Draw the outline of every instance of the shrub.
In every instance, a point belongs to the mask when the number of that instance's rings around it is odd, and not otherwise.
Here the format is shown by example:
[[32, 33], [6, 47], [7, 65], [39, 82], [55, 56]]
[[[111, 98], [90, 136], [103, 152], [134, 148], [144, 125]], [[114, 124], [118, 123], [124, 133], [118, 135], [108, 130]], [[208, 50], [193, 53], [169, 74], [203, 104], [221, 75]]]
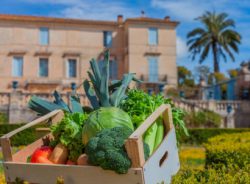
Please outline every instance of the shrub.
[[199, 145], [207, 142], [209, 138], [213, 137], [218, 135], [227, 133], [228, 134], [235, 133], [250, 132], [250, 129], [248, 128], [242, 128], [228, 129], [222, 128], [224, 129], [210, 128], [193, 128], [188, 130], [190, 135], [191, 136], [182, 136], [180, 140], [181, 143], [184, 144], [196, 145], [199, 144]]
[[222, 119], [222, 117], [218, 114], [214, 112], [210, 111], [200, 111], [196, 112], [186, 113], [185, 120], [188, 126], [193, 127], [219, 127], [221, 123]]
[[[34, 128], [29, 128], [17, 134], [11, 138], [11, 142], [12, 146], [16, 146], [27, 145], [33, 142], [39, 138], [36, 132], [36, 127], [32, 127]], [[0, 127], [0, 136], [1, 136], [22, 126], [24, 125], [22, 124], [1, 124]]]
[[179, 98], [179, 91], [175, 88], [171, 88], [173, 87], [169, 88], [168, 88], [166, 92], [167, 96], [170, 97]]
[[205, 144], [206, 152], [206, 167], [221, 168], [226, 168], [230, 166], [235, 167], [235, 169], [240, 168], [240, 169], [245, 167], [250, 164], [250, 132], [244, 132], [246, 133], [224, 134], [209, 139], [207, 144]]
[[177, 175], [173, 177], [172, 184], [236, 184], [234, 183], [241, 184], [250, 184], [250, 175], [249, 171], [250, 167], [249, 166], [238, 170], [236, 170], [232, 167], [230, 167], [226, 169], [221, 169], [217, 170], [212, 168], [203, 170], [182, 169]]
[[6, 114], [1, 112], [0, 113], [0, 124], [4, 124], [8, 122], [8, 118]]

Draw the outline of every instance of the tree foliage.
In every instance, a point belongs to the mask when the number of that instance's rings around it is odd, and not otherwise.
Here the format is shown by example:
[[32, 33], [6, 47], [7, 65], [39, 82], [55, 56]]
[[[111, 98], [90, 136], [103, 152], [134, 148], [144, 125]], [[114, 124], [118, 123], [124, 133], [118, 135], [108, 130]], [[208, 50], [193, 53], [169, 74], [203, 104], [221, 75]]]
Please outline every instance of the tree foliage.
[[239, 33], [234, 30], [235, 24], [234, 20], [228, 18], [228, 14], [224, 13], [209, 12], [207, 11], [201, 16], [195, 19], [202, 23], [203, 27], [199, 27], [194, 29], [187, 34], [188, 42], [187, 40], [188, 49], [191, 54], [192, 59], [195, 60], [196, 56], [199, 55], [199, 63], [201, 63], [208, 57], [211, 52], [213, 56], [214, 68], [214, 72], [220, 72], [219, 66], [219, 62], [221, 57], [226, 61], [228, 55], [232, 61], [235, 61], [234, 53], [239, 53], [238, 46], [241, 42], [241, 37]]
[[228, 71], [228, 73], [230, 77], [230, 78], [234, 78], [238, 76], [239, 75], [239, 71], [236, 69], [232, 69]]
[[208, 84], [212, 84], [217, 83], [224, 81], [228, 79], [225, 75], [224, 73], [217, 72], [215, 73], [211, 73], [208, 78]]
[[181, 86], [185, 85], [186, 86], [193, 87], [195, 84], [192, 73], [190, 70], [183, 66], [178, 66], [178, 84]]

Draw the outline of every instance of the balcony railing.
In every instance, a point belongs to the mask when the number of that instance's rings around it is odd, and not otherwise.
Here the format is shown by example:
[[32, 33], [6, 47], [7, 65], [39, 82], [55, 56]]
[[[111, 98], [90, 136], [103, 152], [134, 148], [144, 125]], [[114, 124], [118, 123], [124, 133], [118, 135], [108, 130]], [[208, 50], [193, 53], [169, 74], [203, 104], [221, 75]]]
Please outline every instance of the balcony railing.
[[142, 74], [141, 76], [140, 74], [140, 80], [146, 83], [161, 83], [166, 84], [167, 82], [167, 75], [146, 75]]

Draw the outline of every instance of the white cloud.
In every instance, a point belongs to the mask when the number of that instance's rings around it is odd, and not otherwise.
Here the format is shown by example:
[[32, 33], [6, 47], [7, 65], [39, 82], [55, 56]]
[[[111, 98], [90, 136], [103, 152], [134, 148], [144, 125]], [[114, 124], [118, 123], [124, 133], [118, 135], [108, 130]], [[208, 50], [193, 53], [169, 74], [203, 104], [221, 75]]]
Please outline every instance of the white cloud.
[[37, 4], [55, 4], [70, 5], [77, 5], [77, 3], [87, 2], [85, 1], [87, 0], [20, 0], [20, 1], [28, 3]]
[[115, 20], [117, 15], [122, 14], [126, 17], [136, 16], [133, 9], [130, 9], [122, 4], [116, 3], [110, 3], [109, 2], [108, 7], [106, 2], [100, 1], [98, 4], [95, 0], [95, 2], [91, 2], [87, 4], [81, 4], [70, 6], [62, 10], [59, 14], [64, 17], [79, 18], [89, 19], [108, 20]]
[[181, 37], [177, 36], [177, 41], [176, 39], [177, 45], [177, 55], [178, 59], [185, 57], [188, 55], [188, 49], [186, 43]]
[[199, 16], [203, 13], [208, 10], [211, 11], [215, 10], [216, 11], [220, 11], [227, 12], [230, 16], [239, 18], [243, 16], [249, 17], [249, 12], [245, 12], [240, 10], [243, 8], [250, 7], [250, 1], [248, 0], [235, 1], [235, 0], [213, 0], [208, 1], [204, 0], [152, 0], [151, 3], [152, 7], [162, 9], [172, 16], [181, 20], [187, 21], [191, 21], [195, 18]]
[[139, 11], [134, 7], [130, 7], [124, 2], [112, 1], [107, 2], [106, 0], [22, 0], [23, 2], [37, 4], [39, 3], [56, 5], [61, 5], [65, 6], [63, 7], [58, 11], [53, 12], [48, 15], [53, 16], [59, 17], [78, 18], [88, 19], [109, 20], [115, 20], [117, 15], [121, 14], [125, 17], [139, 16], [134, 13]]
[[179, 0], [174, 1], [170, 0], [171, 1], [163, 0], [152, 0], [151, 5], [156, 8], [160, 8], [166, 10], [167, 13], [179, 19], [187, 21], [191, 21], [195, 18], [201, 15], [204, 11], [204, 8], [200, 3], [197, 7], [197, 3], [194, 2], [196, 1], [177, 1]]

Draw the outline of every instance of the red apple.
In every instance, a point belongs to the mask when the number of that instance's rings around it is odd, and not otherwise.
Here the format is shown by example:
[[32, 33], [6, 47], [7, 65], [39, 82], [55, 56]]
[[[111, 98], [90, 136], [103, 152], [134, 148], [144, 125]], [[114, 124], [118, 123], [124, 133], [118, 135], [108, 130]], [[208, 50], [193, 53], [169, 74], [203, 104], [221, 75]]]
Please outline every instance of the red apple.
[[43, 147], [36, 149], [34, 153], [32, 154], [30, 162], [33, 163], [40, 163], [53, 164], [48, 158], [52, 152], [53, 150], [54, 149], [48, 146], [43, 146]]

